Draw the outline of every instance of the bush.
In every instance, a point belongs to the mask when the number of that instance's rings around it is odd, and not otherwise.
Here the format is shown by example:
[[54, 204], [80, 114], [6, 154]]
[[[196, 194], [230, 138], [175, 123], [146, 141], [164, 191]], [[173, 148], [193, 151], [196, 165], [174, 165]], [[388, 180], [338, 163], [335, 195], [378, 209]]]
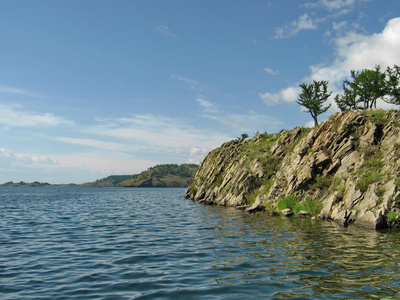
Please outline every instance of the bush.
[[380, 173], [375, 172], [371, 171], [366, 171], [357, 182], [356, 184], [356, 188], [363, 192], [365, 192], [371, 184], [372, 184], [378, 181], [382, 178], [382, 174]]
[[294, 212], [296, 206], [298, 206], [298, 202], [296, 196], [293, 194], [291, 194], [286, 197], [279, 200], [277, 204], [278, 205], [278, 209], [281, 210], [288, 208], [289, 208]]
[[386, 219], [388, 223], [398, 223], [400, 222], [399, 217], [399, 216], [396, 212], [390, 211], [386, 214]]
[[315, 178], [315, 183], [311, 185], [311, 189], [315, 190], [318, 189], [322, 189], [327, 188], [331, 185], [332, 181], [332, 178], [329, 176], [319, 176]]
[[319, 213], [321, 209], [321, 204], [319, 200], [308, 197], [301, 203], [299, 203], [295, 195], [293, 194], [279, 200], [277, 204], [279, 210], [284, 210], [282, 209], [290, 208], [294, 214], [296, 214], [302, 210], [306, 211], [313, 215], [315, 215]]
[[310, 197], [307, 197], [304, 202], [300, 205], [298, 211], [303, 210], [304, 210], [314, 215], [318, 214], [320, 212], [321, 208], [321, 204], [319, 200], [318, 199], [314, 199]]

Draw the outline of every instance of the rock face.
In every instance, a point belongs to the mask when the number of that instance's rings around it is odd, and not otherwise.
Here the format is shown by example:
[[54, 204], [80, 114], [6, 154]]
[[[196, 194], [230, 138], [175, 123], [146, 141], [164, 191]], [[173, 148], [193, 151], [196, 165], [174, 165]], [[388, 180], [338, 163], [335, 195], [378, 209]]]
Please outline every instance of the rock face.
[[312, 129], [298, 128], [288, 131], [283, 131], [275, 135], [261, 134], [249, 140], [242, 141], [236, 140], [228, 142], [210, 152], [200, 166], [193, 181], [185, 193], [185, 197], [204, 203], [244, 208], [251, 212], [261, 210], [273, 212], [281, 212], [280, 201], [290, 195], [294, 195], [300, 205], [310, 203], [310, 199], [314, 200], [313, 212], [318, 214], [321, 219], [332, 219], [344, 225], [353, 223], [377, 229], [399, 225], [400, 209], [400, 111], [390, 111], [376, 110], [359, 112], [336, 113], [317, 127]]

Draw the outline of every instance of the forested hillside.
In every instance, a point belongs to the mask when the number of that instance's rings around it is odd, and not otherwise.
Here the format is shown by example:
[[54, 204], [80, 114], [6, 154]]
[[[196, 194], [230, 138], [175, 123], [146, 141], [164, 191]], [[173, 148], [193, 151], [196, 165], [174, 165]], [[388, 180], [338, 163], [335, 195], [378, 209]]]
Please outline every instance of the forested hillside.
[[194, 178], [198, 165], [194, 164], [183, 164], [179, 165], [175, 164], [164, 164], [152, 167], [145, 171], [117, 184], [118, 187], [185, 187], [189, 186], [191, 180]]

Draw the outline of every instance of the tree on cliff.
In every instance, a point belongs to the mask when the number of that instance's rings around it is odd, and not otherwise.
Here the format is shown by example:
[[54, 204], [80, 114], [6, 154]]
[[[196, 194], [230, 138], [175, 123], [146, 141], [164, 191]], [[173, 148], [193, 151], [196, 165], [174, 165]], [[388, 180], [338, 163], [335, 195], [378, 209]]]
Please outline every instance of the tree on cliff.
[[351, 79], [343, 81], [344, 94], [335, 96], [335, 102], [342, 111], [376, 108], [377, 99], [381, 99], [389, 103], [400, 105], [400, 89], [399, 85], [400, 77], [400, 68], [396, 64], [393, 69], [389, 67], [387, 68], [386, 72], [381, 72], [379, 64], [373, 69], [363, 69], [360, 73], [359, 71], [351, 70]]
[[384, 99], [386, 102], [394, 104], [400, 105], [400, 84], [399, 86], [400, 78], [400, 68], [398, 65], [394, 65], [393, 69], [389, 67], [388, 66], [386, 71], [387, 77], [386, 83], [387, 87], [387, 91], [389, 98], [390, 99]]
[[319, 81], [314, 80], [312, 84], [300, 84], [302, 91], [298, 99], [297, 103], [308, 109], [305, 111], [310, 113], [314, 121], [314, 125], [317, 127], [318, 123], [317, 116], [325, 112], [329, 109], [331, 105], [323, 106], [324, 102], [329, 98], [332, 92], [327, 92], [328, 81], [323, 80]]

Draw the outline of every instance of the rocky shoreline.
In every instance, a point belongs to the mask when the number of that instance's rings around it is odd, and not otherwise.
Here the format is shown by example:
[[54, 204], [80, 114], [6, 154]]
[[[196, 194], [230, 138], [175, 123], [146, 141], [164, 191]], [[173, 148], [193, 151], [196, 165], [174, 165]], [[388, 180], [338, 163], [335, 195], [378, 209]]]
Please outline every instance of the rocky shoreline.
[[273, 214], [305, 214], [335, 221], [344, 225], [356, 224], [376, 229], [399, 227], [400, 203], [400, 112], [396, 110], [368, 110], [336, 113], [315, 128], [310, 129], [298, 127], [294, 129], [276, 134], [260, 134], [249, 140], [233, 140], [210, 152], [200, 166], [193, 181], [185, 193], [185, 197], [202, 203], [236, 207], [252, 212], [261, 211]]

